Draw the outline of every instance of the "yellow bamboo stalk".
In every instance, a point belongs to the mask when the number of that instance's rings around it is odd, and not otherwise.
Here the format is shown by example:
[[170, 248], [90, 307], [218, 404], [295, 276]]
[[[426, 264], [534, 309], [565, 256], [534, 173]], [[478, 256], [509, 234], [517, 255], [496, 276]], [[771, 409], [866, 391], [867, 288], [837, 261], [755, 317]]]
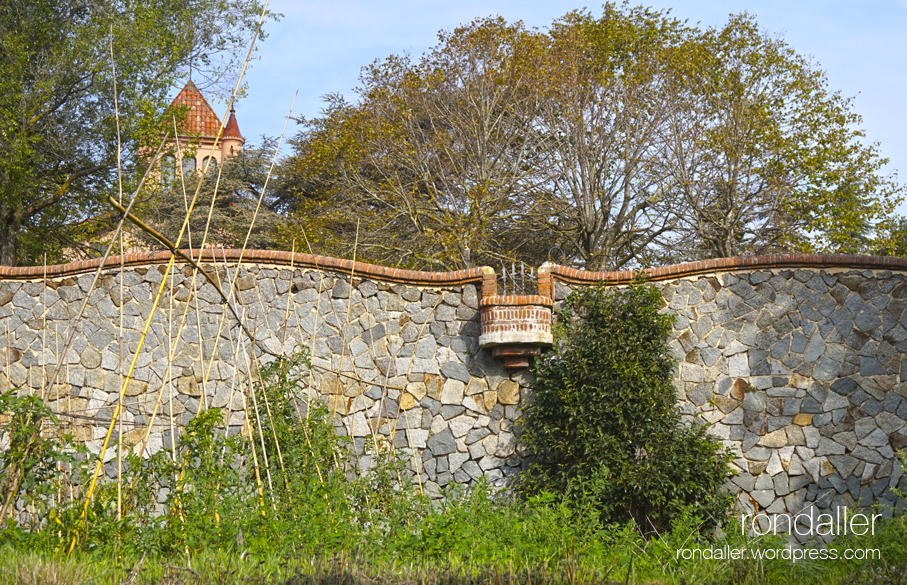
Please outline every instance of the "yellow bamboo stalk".
[[[176, 256], [172, 253], [168, 265], [147, 319], [128, 373], [120, 392], [121, 401], [129, 382], [155, 312], [158, 305]], [[119, 403], [115, 410], [102, 448], [99, 454], [98, 463], [89, 486], [85, 504], [81, 513], [78, 525], [80, 526], [84, 521], [97, 481], [100, 470], [103, 466], [103, 458], [109, 443], [115, 421], [120, 413]], [[231, 106], [239, 87], [267, 8], [268, 1], [266, 0], [255, 34], [250, 45], [250, 49], [230, 101]], [[177, 238], [176, 245], [178, 247], [191, 215], [187, 215]], [[202, 185], [200, 180], [189, 210], [193, 209]], [[74, 549], [77, 539], [77, 533], [73, 538], [69, 551], [70, 555]], [[215, 141], [216, 146], [224, 128], [219, 128]], [[210, 156], [205, 171], [210, 164]], [[86, 304], [89, 297], [85, 297]], [[134, 202], [134, 197], [130, 204]]]
[[[177, 173], [180, 179], [180, 183], [184, 201], [184, 208], [187, 219], [191, 212], [187, 195], [185, 181], [185, 174], [182, 169], [183, 161], [182, 149], [180, 144], [175, 116], [172, 116], [172, 121], [174, 133], [174, 138], [177, 155]], [[189, 222], [186, 229], [187, 241], [190, 249], [192, 249], [191, 222]]]
[[[169, 261], [141, 336], [125, 382], [120, 391], [121, 397], [124, 393], [132, 374], [152, 319], [158, 305], [176, 256], [174, 252]], [[79, 526], [84, 522], [100, 470], [103, 465], [103, 457], [109, 443], [114, 424], [120, 413], [119, 404], [114, 413], [103, 446], [99, 455], [98, 463], [89, 486], [85, 504], [79, 520]], [[244, 63], [230, 99], [229, 106], [231, 107], [240, 86], [265, 15], [269, 0], [266, 1], [261, 14]], [[199, 182], [176, 241], [173, 248], [178, 248], [189, 223], [192, 211], [199, 195], [203, 179]], [[223, 127], [220, 127], [214, 141], [215, 148], [223, 132]], [[69, 551], [69, 555], [75, 549], [77, 534], [73, 539]], [[203, 172], [204, 177], [213, 157], [209, 157]], [[129, 214], [128, 207], [123, 213], [120, 226]], [[103, 266], [103, 261], [95, 277], [95, 283]], [[89, 299], [87, 294], [83, 308]], [[134, 197], [129, 206], [135, 202]]]
[[[182, 315], [177, 333], [177, 348], [180, 344], [181, 335], [185, 325], [189, 307], [193, 298], [196, 298], [196, 308], [197, 324], [199, 331], [200, 349], [201, 347], [201, 334], [196, 285], [196, 281], [199, 269], [193, 266], [191, 286], [194, 294], [190, 298]], [[170, 382], [170, 407], [171, 439], [174, 461], [176, 460], [175, 451], [175, 434], [173, 429], [172, 398], [172, 370], [173, 356], [175, 352], [172, 346], [168, 356], [168, 366], [166, 374], [167, 378]], [[205, 246], [213, 213], [214, 204], [218, 194], [223, 166], [219, 168], [211, 203], [209, 207], [208, 215], [201, 245], [202, 250]], [[163, 393], [160, 393], [151, 418], [151, 422], [144, 437], [139, 457], [144, 457], [144, 452], [147, 445]], [[171, 273], [170, 317], [171, 336], [172, 334], [173, 290], [172, 275]], [[209, 372], [211, 366], [210, 363], [203, 377], [203, 395], [204, 395]], [[215, 347], [212, 355], [211, 364], [216, 353], [220, 330], [220, 325], [215, 340]], [[220, 322], [222, 324], [226, 314], [222, 314]]]
[[[179, 173], [181, 189], [184, 201], [184, 207], [187, 219], [186, 228], [187, 241], [190, 250], [192, 250], [191, 211], [185, 185], [185, 174], [181, 170]], [[201, 324], [197, 301], [196, 300], [195, 309], [197, 322], [196, 325], [199, 341], [199, 355], [200, 363], [204, 363], [203, 346], [201, 335]], [[180, 142], [177, 136], [177, 129], [175, 117], [173, 115], [172, 120], [178, 160], [182, 163], [183, 157]], [[207, 410], [206, 378], [203, 375], [202, 394], [202, 398], [201, 402]], [[196, 280], [196, 274], [194, 271], [191, 285], [192, 291], [192, 297], [197, 297]], [[216, 198], [217, 190], [215, 187], [215, 192], [210, 206], [212, 209]], [[218, 176], [218, 185], [220, 178], [220, 170]], [[204, 178], [199, 181], [200, 186]], [[210, 156], [207, 164], [210, 164]], [[201, 247], [204, 248], [204, 240]]]
[[166, 376], [169, 393], [169, 409], [171, 448], [172, 460], [175, 464], [177, 459], [176, 452], [176, 444], [175, 429], [173, 411], [173, 392], [172, 367], [174, 356], [174, 345], [172, 336], [173, 316], [174, 307], [173, 304], [174, 297], [173, 290], [173, 281], [171, 278], [171, 294], [169, 315], [168, 320], [168, 335], [167, 339], [168, 347], [168, 368]]
[[[117, 371], [119, 372], [121, 388], [123, 384], [122, 372], [124, 349], [124, 279], [124, 260], [123, 237], [121, 232], [120, 237], [120, 261], [119, 330], [118, 348], [119, 350], [119, 358]], [[118, 432], [119, 438], [117, 445], [117, 467], [118, 471], [117, 484], [117, 520], [121, 519], [122, 511], [122, 446], [123, 442], [122, 425], [122, 419], [120, 419]], [[123, 393], [120, 393], [118, 408], [122, 409], [123, 405]]]
[[[102, 447], [98, 456], [98, 463], [93, 474], [86, 497], [86, 501], [79, 519], [79, 526], [84, 521], [97, 481], [100, 471], [103, 466], [103, 459], [110, 441], [116, 421], [121, 411], [122, 401], [128, 384], [132, 377], [133, 372], [142, 348], [155, 311], [159, 302], [167, 280], [166, 276], [161, 283], [140, 337], [137, 348], [130, 365], [129, 370], [120, 391], [119, 401], [113, 415]], [[75, 535], [69, 550], [70, 555], [74, 549], [76, 542]], [[175, 256], [172, 255], [167, 268], [168, 273], [172, 266]]]
[[[224, 434], [225, 439], [228, 436], [230, 424], [230, 420], [232, 419], [232, 408], [235, 392], [236, 381], [239, 377], [238, 363], [234, 368], [234, 374], [231, 378], [231, 389], [227, 407], [228, 409], [229, 417], [225, 425]], [[231, 327], [227, 327], [227, 332], [231, 350], [231, 355], [237, 355], [236, 346], [233, 339]]]
[[[354, 242], [354, 247], [349, 282], [350, 290], [348, 296], [347, 312], [344, 321], [344, 325], [341, 332], [341, 357], [339, 370], [343, 372], [343, 365], [346, 346], [346, 333], [349, 321], [349, 317], [353, 290], [355, 267], [357, 253], [359, 233], [360, 224], [360, 220], [357, 218], [357, 225]], [[355, 363], [353, 367], [355, 369]]]
[[292, 291], [293, 274], [294, 270], [295, 248], [295, 238], [292, 242], [290, 261], [290, 283], [287, 292], [287, 301], [285, 309], [284, 327], [283, 338], [281, 344], [281, 351], [285, 353], [286, 351], [286, 345], [288, 329], [290, 304], [293, 300]]
[[[288, 491], [289, 496], [289, 487], [283, 458], [279, 440], [276, 431], [274, 424], [274, 419], [270, 407], [266, 389], [262, 393], [265, 402], [266, 408], [269, 418], [270, 425], [278, 456], [279, 463], [282, 473], [285, 485]], [[259, 378], [261, 379], [261, 373], [259, 367]]]
[[[202, 330], [198, 298], [198, 290], [195, 276], [193, 276], [192, 283], [192, 296], [195, 300], [196, 327], [199, 345], [199, 362], [202, 367], [205, 362], [203, 344]], [[207, 409], [207, 371], [202, 370], [202, 382], [200, 408], [200, 412]], [[216, 355], [216, 345], [217, 341], [215, 338], [215, 347], [212, 356]]]
[[[113, 48], [112, 37], [109, 45], [110, 51], [115, 113], [115, 119], [117, 134], [117, 169], [119, 202], [122, 206], [123, 191], [122, 186], [121, 141], [116, 70], [116, 63]], [[121, 387], [123, 382], [122, 375], [124, 333], [124, 312], [123, 308], [124, 302], [124, 244], [122, 230], [119, 234], [120, 254], [120, 273], [119, 334], [118, 344], [119, 348], [119, 358], [117, 371], [119, 372]], [[122, 419], [120, 419], [118, 430], [117, 457], [117, 519], [120, 520], [122, 516], [122, 446], [123, 442]], [[120, 394], [118, 407], [122, 409], [123, 394]]]
[[[73, 325], [64, 344], [62, 354], [64, 358], [68, 352], [90, 298], [91, 293], [96, 285], [119, 235], [126, 220], [126, 216], [132, 208], [137, 198], [137, 194], [141, 191], [147, 178], [153, 169], [149, 166], [142, 177], [132, 197], [115, 229], [107, 248], [96, 271], [77, 315], [72, 321]], [[46, 388], [52, 387], [64, 362], [68, 363], [68, 359], [60, 359], [50, 379], [45, 381]], [[169, 137], [169, 133], [160, 143], [152, 158], [157, 158]]]
[[249, 392], [251, 396], [262, 450], [262, 458], [264, 463], [269, 489], [273, 497], [273, 485], [271, 477], [269, 461], [264, 442], [261, 419], [254, 387], [254, 382], [252, 372], [252, 361], [246, 350], [244, 343], [240, 339], [240, 350], [247, 362], [247, 368], [249, 387]]
[[249, 425], [250, 433], [250, 443], [253, 456], [253, 460], [259, 496], [260, 507], [262, 510], [262, 514], [264, 514], [265, 506], [263, 491], [263, 487], [256, 450], [254, 438], [254, 432], [249, 421], [249, 412], [247, 403], [245, 397], [245, 393], [241, 391], [240, 395], [243, 403], [243, 409], [246, 413], [247, 423]]
[[[301, 345], [303, 339], [298, 318], [295, 311], [295, 301], [292, 293], [295, 253], [295, 239], [293, 239], [291, 251], [290, 270], [290, 283], [287, 292], [287, 299], [284, 322], [284, 333], [282, 343], [282, 350], [286, 353], [286, 344], [289, 328], [289, 317], [291, 305], [294, 309], [293, 313], [295, 318], [297, 330], [300, 334], [299, 343], [297, 346]], [[293, 395], [293, 405], [297, 415], [297, 418], [302, 419], [297, 402], [297, 396]], [[308, 399], [308, 388], [306, 394]]]
[[47, 256], [45, 252], [43, 256], [43, 285], [42, 296], [43, 305], [42, 318], [42, 354], [41, 358], [42, 370], [42, 386], [40, 396], [42, 402], [45, 398], [46, 392], [49, 388], [44, 387], [44, 382], [47, 378], [46, 357], [46, 332], [47, 322], [46, 318], [47, 312], [47, 304], [46, 300], [47, 294]]

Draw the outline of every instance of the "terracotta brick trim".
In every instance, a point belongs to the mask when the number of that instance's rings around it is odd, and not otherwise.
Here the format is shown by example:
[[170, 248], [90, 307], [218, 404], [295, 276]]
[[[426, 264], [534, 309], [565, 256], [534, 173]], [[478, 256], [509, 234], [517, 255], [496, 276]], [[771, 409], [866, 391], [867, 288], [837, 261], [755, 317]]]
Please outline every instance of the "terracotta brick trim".
[[[484, 274], [492, 269], [485, 267], [477, 267], [465, 270], [446, 272], [416, 271], [386, 267], [344, 259], [308, 254], [261, 250], [246, 250], [242, 257], [243, 263], [251, 263], [324, 270], [373, 278], [378, 280], [424, 286], [440, 286], [472, 283], [481, 286]], [[101, 259], [92, 259], [65, 264], [48, 266], [28, 267], [10, 267], [0, 266], [0, 279], [13, 280], [32, 280], [46, 277], [57, 277], [72, 276], [95, 271], [101, 263]], [[204, 262], [238, 262], [242, 250], [195, 249], [183, 251], [195, 260]], [[171, 258], [171, 251], [128, 254], [122, 257], [123, 264], [130, 267], [166, 264]], [[120, 266], [121, 256], [109, 257], [104, 267], [114, 269]], [[185, 262], [177, 258], [176, 263]]]
[[[571, 284], [589, 284], [597, 282], [612, 284], [625, 284], [633, 281], [637, 274], [643, 273], [649, 280], [663, 280], [694, 275], [758, 269], [807, 268], [847, 268], [860, 269], [907, 270], [907, 258], [832, 254], [776, 254], [770, 255], [712, 259], [637, 271], [632, 270], [604, 272], [593, 272], [554, 264], [546, 266], [547, 272], [552, 277]], [[553, 292], [549, 284], [545, 290], [550, 296]]]
[[503, 306], [544, 306], [549, 307], [553, 305], [553, 300], [549, 297], [538, 295], [495, 295], [491, 296], [483, 297], [480, 302], [480, 307]]
[[[483, 305], [550, 305], [553, 291], [552, 278], [573, 284], [587, 284], [598, 282], [621, 284], [631, 282], [639, 271], [592, 272], [548, 263], [539, 272], [540, 295], [521, 296], [488, 294], [496, 291], [494, 271], [488, 267], [477, 267], [465, 270], [446, 272], [417, 271], [380, 266], [344, 259], [309, 254], [262, 250], [247, 250], [242, 256], [243, 262], [325, 270], [373, 278], [378, 280], [424, 286], [439, 286], [471, 283], [483, 287]], [[899, 270], [907, 271], [907, 258], [829, 254], [777, 254], [771, 255], [713, 259], [656, 268], [641, 271], [651, 280], [662, 280], [702, 274], [744, 270], [782, 268], [841, 268]], [[101, 263], [99, 258], [58, 265], [23, 267], [0, 267], [0, 280], [33, 280], [48, 277], [72, 276], [95, 271]], [[128, 254], [123, 257], [123, 264], [130, 267], [166, 264], [172, 255], [169, 251]], [[201, 262], [238, 262], [241, 250], [184, 250], [190, 256]], [[120, 255], [107, 259], [106, 267], [113, 269], [120, 265]]]

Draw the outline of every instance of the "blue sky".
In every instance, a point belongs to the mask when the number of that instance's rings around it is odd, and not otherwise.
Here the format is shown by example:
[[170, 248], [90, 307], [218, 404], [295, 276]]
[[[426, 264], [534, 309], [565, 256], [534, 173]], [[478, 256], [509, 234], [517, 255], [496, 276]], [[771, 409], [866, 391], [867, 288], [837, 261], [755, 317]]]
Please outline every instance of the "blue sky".
[[[585, 5], [576, 2], [523, 0], [493, 0], [367, 2], [356, 0], [335, 0], [328, 2], [272, 0], [270, 10], [285, 14], [280, 22], [267, 24], [268, 38], [259, 46], [258, 59], [247, 74], [248, 94], [236, 107], [239, 126], [247, 140], [258, 143], [260, 135], [279, 136], [294, 94], [298, 90], [294, 115], [318, 116], [323, 95], [337, 91], [352, 99], [361, 67], [386, 56], [406, 52], [418, 55], [436, 43], [438, 30], [448, 30], [477, 17], [500, 15], [511, 21], [521, 20], [529, 27], [545, 28], [556, 18]], [[907, 91], [907, 78], [904, 74], [907, 52], [907, 0], [874, 0], [823, 2], [811, 0], [778, 1], [770, 0], [677, 0], [672, 3], [656, 0], [644, 4], [657, 9], [671, 9], [671, 15], [705, 27], [723, 25], [730, 13], [750, 12], [767, 32], [778, 35], [801, 54], [811, 56], [827, 74], [830, 88], [854, 99], [852, 108], [863, 117], [868, 142], [880, 142], [882, 155], [892, 160], [885, 171], [900, 170], [901, 183], [907, 183], [907, 125], [903, 101]], [[588, 4], [593, 13], [600, 11], [600, 4]], [[221, 115], [224, 105], [218, 103], [215, 108]], [[287, 134], [296, 133], [292, 121]]]

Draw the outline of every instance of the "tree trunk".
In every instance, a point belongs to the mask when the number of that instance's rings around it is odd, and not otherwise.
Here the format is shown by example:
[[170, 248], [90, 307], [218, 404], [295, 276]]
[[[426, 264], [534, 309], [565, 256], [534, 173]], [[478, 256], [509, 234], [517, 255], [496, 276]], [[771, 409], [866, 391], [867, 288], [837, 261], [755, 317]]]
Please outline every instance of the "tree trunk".
[[10, 213], [0, 218], [0, 266], [17, 266], [17, 259], [19, 232], [22, 223], [16, 218], [14, 213]]

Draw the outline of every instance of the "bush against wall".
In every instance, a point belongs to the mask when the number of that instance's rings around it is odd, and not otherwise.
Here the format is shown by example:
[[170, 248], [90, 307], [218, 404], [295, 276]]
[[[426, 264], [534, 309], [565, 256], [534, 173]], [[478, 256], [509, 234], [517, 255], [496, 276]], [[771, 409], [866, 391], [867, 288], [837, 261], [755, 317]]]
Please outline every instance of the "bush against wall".
[[674, 361], [667, 346], [674, 316], [658, 313], [664, 299], [656, 288], [638, 283], [619, 291], [596, 287], [571, 295], [559, 316], [555, 350], [538, 360], [533, 370], [536, 378], [532, 400], [524, 408], [522, 438], [532, 462], [521, 480], [521, 489], [528, 495], [549, 492], [566, 501], [597, 508], [604, 523], [624, 522], [632, 518], [644, 532], [661, 531], [687, 506], [711, 523], [717, 521], [730, 509], [730, 497], [719, 489], [728, 475], [728, 456], [702, 426], [684, 424], [677, 406], [673, 381]]

